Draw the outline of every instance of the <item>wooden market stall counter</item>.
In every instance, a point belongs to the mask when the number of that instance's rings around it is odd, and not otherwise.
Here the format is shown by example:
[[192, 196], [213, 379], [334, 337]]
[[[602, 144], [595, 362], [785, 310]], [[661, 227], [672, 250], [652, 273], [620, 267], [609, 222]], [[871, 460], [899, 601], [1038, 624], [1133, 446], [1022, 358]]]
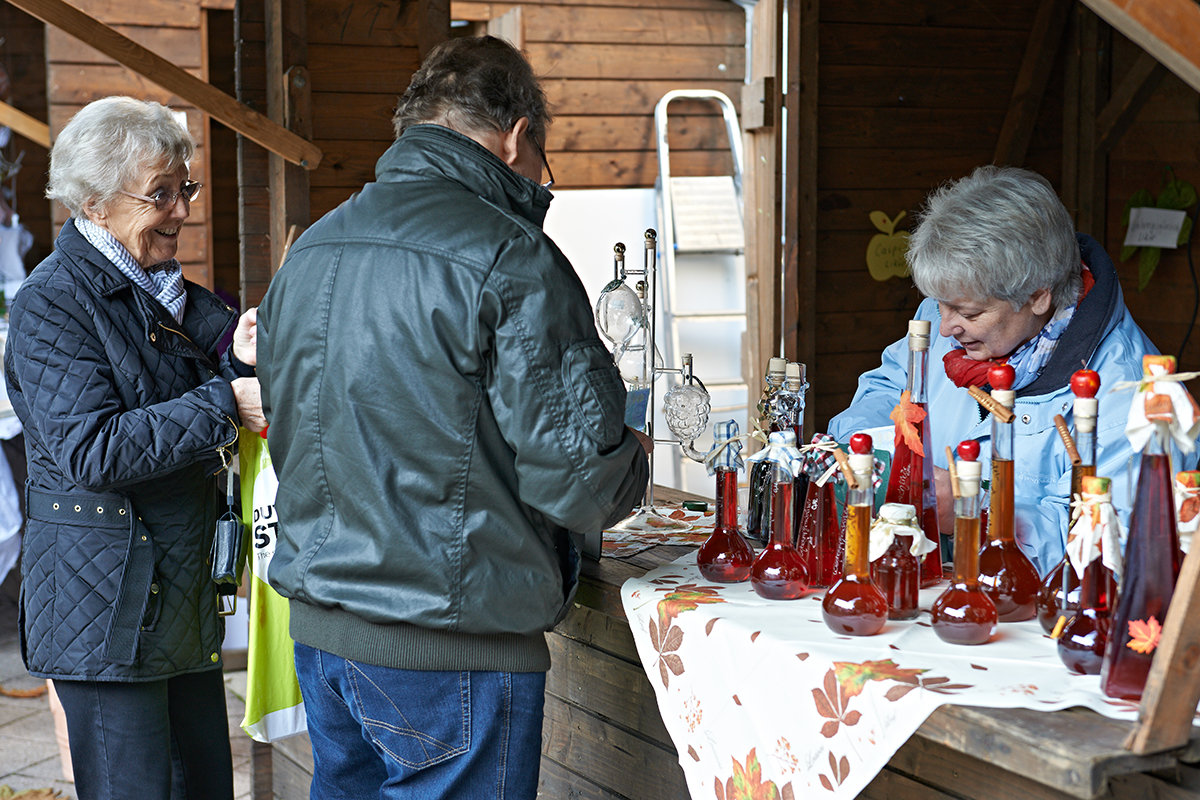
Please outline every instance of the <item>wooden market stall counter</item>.
[[[659, 715], [654, 691], [643, 670], [621, 602], [621, 584], [695, 550], [685, 546], [659, 546], [624, 559], [585, 560], [574, 610], [548, 637], [553, 663], [547, 679], [539, 798], [547, 800], [686, 800], [689, 796], [677, 755]], [[859, 797], [898, 800], [917, 798], [973, 800], [1064, 800], [1068, 798], [1200, 798], [1200, 729], [1195, 729], [1188, 747], [1151, 756], [1135, 756], [1122, 746], [1133, 725], [1104, 717], [1085, 708], [1052, 712], [944, 706], [933, 713]], [[313, 762], [306, 735], [260, 747], [255, 768], [255, 783], [285, 800], [306, 797]], [[657, 501], [678, 500], [678, 493], [655, 489]], [[749, 671], [730, 680], [765, 680]]]

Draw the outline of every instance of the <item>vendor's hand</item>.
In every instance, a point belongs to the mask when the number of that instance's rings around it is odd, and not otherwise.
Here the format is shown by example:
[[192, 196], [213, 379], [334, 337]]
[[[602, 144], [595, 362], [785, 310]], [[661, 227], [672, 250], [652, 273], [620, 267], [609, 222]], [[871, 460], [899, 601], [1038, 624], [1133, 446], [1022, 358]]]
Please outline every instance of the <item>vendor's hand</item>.
[[240, 424], [253, 432], [260, 432], [268, 426], [261, 404], [260, 384], [258, 378], [237, 378], [230, 382], [237, 404]]
[[256, 366], [257, 327], [256, 323], [257, 315], [257, 307], [252, 307], [242, 314], [239, 320], [233, 336], [232, 347], [235, 357], [244, 364], [251, 367]]
[[934, 466], [934, 479], [938, 508], [938, 519], [940, 532], [951, 537], [954, 532], [955, 517], [954, 500], [948, 470]]
[[648, 456], [652, 453], [654, 445], [653, 441], [650, 437], [638, 430], [630, 428], [629, 430], [632, 432], [642, 446]]

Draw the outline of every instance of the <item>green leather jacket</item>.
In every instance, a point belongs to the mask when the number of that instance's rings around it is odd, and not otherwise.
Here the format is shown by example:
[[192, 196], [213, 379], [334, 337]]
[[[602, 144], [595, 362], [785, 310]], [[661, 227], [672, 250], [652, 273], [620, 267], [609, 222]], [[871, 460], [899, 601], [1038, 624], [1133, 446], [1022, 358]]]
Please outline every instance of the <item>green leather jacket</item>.
[[290, 602], [294, 639], [345, 657], [396, 668], [536, 670], [549, 667], [542, 633], [561, 619], [573, 595], [579, 560], [568, 533], [599, 529], [623, 517], [641, 497], [648, 477], [645, 454], [623, 423], [625, 388], [597, 335], [585, 291], [567, 259], [541, 230], [551, 194], [466, 137], [440, 126], [422, 125], [406, 130], [377, 163], [376, 178], [298, 238], [259, 309], [258, 365], [273, 461], [278, 475], [279, 541], [268, 577]]

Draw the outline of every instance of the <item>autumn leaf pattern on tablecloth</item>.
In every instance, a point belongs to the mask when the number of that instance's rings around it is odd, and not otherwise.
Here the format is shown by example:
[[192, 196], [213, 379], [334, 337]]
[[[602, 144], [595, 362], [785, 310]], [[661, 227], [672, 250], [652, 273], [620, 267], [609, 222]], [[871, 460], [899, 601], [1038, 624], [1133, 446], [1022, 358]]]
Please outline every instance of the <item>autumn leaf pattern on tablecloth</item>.
[[1130, 639], [1126, 646], [1136, 652], [1143, 654], [1150, 654], [1156, 649], [1161, 637], [1162, 628], [1155, 616], [1151, 616], [1146, 620], [1129, 620], [1128, 627]]
[[938, 694], [953, 694], [960, 691], [973, 688], [972, 684], [958, 683], [951, 683], [949, 677], [932, 676], [928, 677], [897, 677], [892, 679], [898, 681], [901, 685], [893, 687], [885, 693], [886, 699], [893, 702], [898, 701], [914, 689], [920, 688]]
[[867, 681], [895, 680], [906, 682], [915, 682], [916, 677], [928, 670], [901, 668], [891, 659], [860, 662], [833, 662], [836, 677], [847, 697], [854, 697], [861, 693]]
[[844, 687], [838, 680], [834, 670], [830, 669], [826, 673], [823, 683], [823, 688], [812, 688], [812, 693], [819, 716], [828, 720], [821, 728], [821, 734], [827, 738], [831, 738], [836, 735], [841, 725], [853, 726], [858, 723], [862, 715], [858, 710], [850, 711], [848, 708], [850, 697], [846, 692]]
[[649, 631], [652, 643], [658, 655], [657, 665], [664, 688], [669, 686], [670, 674], [681, 675], [684, 671], [684, 666], [682, 660], [677, 652], [683, 640], [683, 633], [678, 627], [672, 626], [660, 630], [653, 619], [649, 621]]
[[790, 782], [781, 789], [771, 780], [762, 780], [761, 767], [757, 757], [756, 748], [752, 748], [747, 755], [744, 766], [736, 758], [732, 758], [732, 774], [723, 784], [719, 776], [714, 779], [714, 789], [717, 800], [791, 800], [793, 794]]
[[840, 786], [850, 774], [850, 764], [845, 755], [838, 759], [831, 750], [828, 755], [832, 776], [828, 776], [822, 772], [818, 777], [821, 783], [824, 788], [829, 791], [835, 791], [835, 786]]
[[655, 591], [666, 593], [657, 606], [660, 630], [665, 631], [679, 614], [696, 609], [703, 604], [722, 603], [726, 601], [718, 595], [718, 587], [692, 583], [668, 587], [662, 587]]

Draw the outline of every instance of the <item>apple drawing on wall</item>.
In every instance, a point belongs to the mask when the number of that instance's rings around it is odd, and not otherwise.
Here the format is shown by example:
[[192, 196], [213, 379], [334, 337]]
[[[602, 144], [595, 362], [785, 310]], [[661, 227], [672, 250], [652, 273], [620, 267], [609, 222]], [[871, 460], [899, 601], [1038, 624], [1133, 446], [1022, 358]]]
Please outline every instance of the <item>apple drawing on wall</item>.
[[874, 280], [882, 282], [894, 277], [905, 277], [909, 275], [909, 269], [905, 257], [910, 235], [908, 231], [894, 229], [907, 212], [902, 211], [892, 220], [885, 212], [879, 210], [870, 212], [869, 217], [873, 225], [879, 232], [871, 238], [866, 253], [866, 263], [871, 276]]

